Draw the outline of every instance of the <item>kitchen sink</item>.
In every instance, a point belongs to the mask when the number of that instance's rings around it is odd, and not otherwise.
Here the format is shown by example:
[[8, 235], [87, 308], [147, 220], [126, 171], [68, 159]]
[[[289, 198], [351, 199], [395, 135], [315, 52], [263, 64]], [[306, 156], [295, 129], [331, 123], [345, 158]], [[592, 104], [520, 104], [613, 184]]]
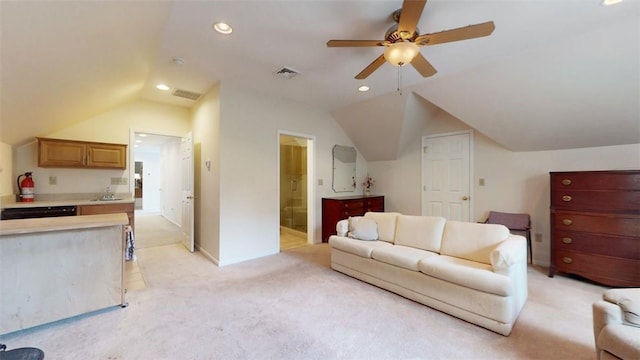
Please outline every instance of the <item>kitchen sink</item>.
[[94, 199], [90, 201], [96, 201], [107, 202], [112, 201], [125, 200], [122, 198], [101, 198], [97, 199]]

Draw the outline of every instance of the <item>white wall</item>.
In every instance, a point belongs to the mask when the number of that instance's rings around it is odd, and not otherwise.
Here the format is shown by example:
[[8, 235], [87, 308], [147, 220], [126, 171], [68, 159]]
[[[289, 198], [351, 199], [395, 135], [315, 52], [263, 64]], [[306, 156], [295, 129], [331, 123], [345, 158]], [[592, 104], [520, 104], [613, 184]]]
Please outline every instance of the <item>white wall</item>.
[[[219, 264], [220, 254], [220, 115], [220, 87], [218, 83], [206, 93], [195, 105], [191, 110], [193, 134], [194, 166], [194, 230], [195, 244], [198, 249], [216, 263]], [[204, 163], [210, 159], [212, 168], [208, 170]]]
[[161, 164], [162, 162], [160, 149], [153, 151], [135, 151], [135, 161], [139, 161], [143, 163], [142, 179], [143, 183], [142, 198], [142, 210], [146, 212], [161, 212], [161, 207], [163, 192]]
[[[130, 129], [177, 136], [182, 136], [190, 131], [189, 111], [184, 108], [142, 100], [118, 107], [112, 110], [95, 116], [75, 125], [46, 135], [46, 137], [65, 139], [125, 144], [129, 144]], [[36, 199], [38, 194], [89, 193], [103, 193], [106, 187], [110, 185], [112, 191], [125, 193], [130, 192], [130, 185], [111, 185], [111, 177], [119, 177], [132, 178], [133, 169], [119, 170], [43, 168], [37, 167], [37, 145], [35, 141], [14, 149], [14, 156], [13, 177], [28, 171], [32, 171], [36, 188]], [[57, 185], [49, 185], [49, 176], [57, 176]], [[13, 184], [13, 192], [18, 191]]]
[[[640, 144], [578, 149], [531, 152], [512, 152], [499, 145], [479, 132], [474, 131], [474, 167], [473, 186], [474, 196], [472, 200], [475, 221], [483, 221], [490, 210], [509, 212], [525, 212], [532, 216], [532, 234], [541, 234], [542, 242], [533, 242], [534, 263], [544, 265], [549, 265], [549, 171], [640, 169]], [[468, 129], [467, 125], [444, 111], [434, 113], [427, 109], [428, 105], [421, 101], [410, 101], [406, 106], [415, 108], [407, 113], [423, 122], [422, 132], [407, 140], [407, 145], [397, 160], [389, 161], [369, 162], [369, 172], [377, 181], [375, 192], [386, 196], [386, 210], [417, 215], [421, 213], [421, 136]], [[485, 179], [485, 186], [478, 186], [480, 177]]]
[[162, 178], [161, 182], [162, 186], [162, 213], [165, 218], [182, 227], [182, 176], [181, 147], [181, 138], [172, 138], [162, 147], [161, 154], [161, 174]]
[[[314, 184], [321, 178], [324, 185], [310, 189], [310, 195], [315, 197], [315, 227], [309, 230], [317, 241], [321, 241], [321, 198], [325, 196], [346, 195], [350, 193], [335, 194], [331, 188], [332, 164], [332, 147], [337, 144], [351, 146], [352, 143], [328, 112], [315, 109], [303, 104], [273, 97], [229, 84], [221, 84], [213, 89], [193, 110], [194, 141], [200, 148], [199, 175], [196, 171], [198, 194], [196, 203], [200, 210], [196, 225], [199, 245], [221, 266], [272, 254], [279, 251], [278, 215], [279, 209], [277, 178], [278, 161], [277, 152], [279, 144], [278, 130], [316, 137], [316, 178]], [[358, 155], [357, 164], [358, 177], [362, 179], [367, 171], [363, 158]], [[210, 173], [206, 169], [203, 162], [210, 158], [213, 165]], [[363, 191], [360, 185], [357, 191]]]

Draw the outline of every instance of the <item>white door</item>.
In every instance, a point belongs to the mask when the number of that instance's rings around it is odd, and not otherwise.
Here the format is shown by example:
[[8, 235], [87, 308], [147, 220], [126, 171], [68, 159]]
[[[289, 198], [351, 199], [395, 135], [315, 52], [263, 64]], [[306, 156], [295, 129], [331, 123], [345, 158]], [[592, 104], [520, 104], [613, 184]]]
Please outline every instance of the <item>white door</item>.
[[192, 132], [182, 138], [181, 145], [182, 191], [182, 228], [183, 236], [182, 243], [189, 251], [194, 252], [194, 198], [193, 194], [194, 182], [193, 137]]
[[470, 189], [471, 163], [470, 159], [471, 139], [472, 134], [469, 132], [445, 134], [439, 136], [424, 136], [422, 143], [422, 177], [423, 181], [422, 202], [422, 215], [441, 216], [449, 220], [466, 221], [471, 221], [471, 198]]

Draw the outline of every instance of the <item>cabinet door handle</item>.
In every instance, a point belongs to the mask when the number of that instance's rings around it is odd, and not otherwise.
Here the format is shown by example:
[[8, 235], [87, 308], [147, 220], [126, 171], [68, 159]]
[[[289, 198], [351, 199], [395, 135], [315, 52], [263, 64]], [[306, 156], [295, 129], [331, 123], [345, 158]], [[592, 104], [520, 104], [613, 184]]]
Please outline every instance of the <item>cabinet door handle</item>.
[[565, 244], [571, 244], [572, 242], [572, 238], [566, 237], [564, 238], [562, 238], [562, 242]]
[[570, 257], [563, 257], [562, 261], [567, 264], [571, 264], [573, 261], [574, 260]]
[[566, 202], [568, 202], [572, 201], [572, 196], [567, 195], [563, 195], [565, 196], [562, 196], [562, 200]]
[[570, 225], [572, 224], [572, 220], [570, 219], [563, 219], [562, 221], [564, 225]]
[[571, 185], [572, 181], [569, 179], [563, 179], [561, 182], [562, 184], [566, 186]]

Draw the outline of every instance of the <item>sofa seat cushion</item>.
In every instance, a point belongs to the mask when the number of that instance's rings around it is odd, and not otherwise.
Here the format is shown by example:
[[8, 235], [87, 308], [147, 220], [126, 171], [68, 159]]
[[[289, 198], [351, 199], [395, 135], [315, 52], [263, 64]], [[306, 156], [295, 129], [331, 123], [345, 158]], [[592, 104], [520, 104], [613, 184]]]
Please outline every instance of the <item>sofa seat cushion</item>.
[[491, 265], [490, 254], [499, 244], [510, 236], [509, 229], [502, 225], [492, 224], [483, 224], [467, 222], [453, 221], [447, 221], [444, 232], [440, 254], [482, 263]]
[[401, 215], [397, 217], [396, 230], [396, 235], [394, 243], [397, 245], [407, 246], [439, 253], [440, 251], [442, 238], [446, 222], [446, 218], [431, 216], [419, 216]]
[[399, 245], [375, 248], [372, 253], [372, 258], [385, 263], [414, 271], [420, 271], [418, 265], [420, 261], [426, 257], [433, 256], [439, 256], [435, 253], [423, 250]]
[[401, 214], [394, 212], [368, 212], [363, 216], [366, 218], [373, 219], [377, 224], [378, 240], [384, 241], [392, 243], [394, 242], [396, 227], [396, 219]]
[[419, 262], [419, 268], [421, 272], [439, 279], [484, 292], [502, 296], [511, 296], [513, 293], [513, 285], [509, 277], [499, 274], [494, 273], [491, 266], [481, 263], [448, 256], [441, 255], [439, 256], [426, 257]]
[[371, 258], [373, 250], [377, 248], [388, 247], [393, 247], [393, 245], [387, 242], [381, 241], [367, 241], [355, 239], [333, 235], [329, 238], [329, 242], [332, 247], [339, 250], [359, 256], [365, 258]]

